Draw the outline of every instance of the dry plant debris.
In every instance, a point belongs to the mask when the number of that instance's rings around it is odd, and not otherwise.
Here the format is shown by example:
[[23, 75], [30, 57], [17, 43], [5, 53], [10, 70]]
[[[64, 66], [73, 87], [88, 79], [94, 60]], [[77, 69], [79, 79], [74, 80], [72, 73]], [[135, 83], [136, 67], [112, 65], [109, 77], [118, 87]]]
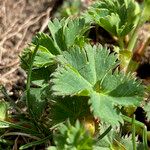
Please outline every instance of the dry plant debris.
[[[2, 84], [7, 87], [8, 90], [11, 90], [13, 84], [15, 84], [17, 80], [21, 79], [23, 83], [24, 78], [24, 74], [23, 73], [19, 67], [19, 56], [22, 49], [26, 46], [29, 41], [31, 41], [33, 34], [34, 34], [39, 31], [44, 31], [47, 25], [47, 23], [50, 17], [50, 13], [55, 1], [51, 0], [31, 0], [33, 1], [25, 0], [0, 0], [0, 84]], [[21, 72], [22, 76], [21, 78], [20, 74]]]

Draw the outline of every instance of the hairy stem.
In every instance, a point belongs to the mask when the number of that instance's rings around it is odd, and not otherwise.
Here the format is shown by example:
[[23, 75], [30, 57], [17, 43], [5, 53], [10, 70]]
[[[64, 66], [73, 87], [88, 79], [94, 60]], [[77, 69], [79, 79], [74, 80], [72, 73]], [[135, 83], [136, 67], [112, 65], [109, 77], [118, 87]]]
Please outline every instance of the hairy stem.
[[39, 46], [39, 44], [37, 44], [32, 55], [31, 62], [30, 62], [27, 76], [27, 80], [26, 91], [27, 94], [26, 99], [27, 106], [29, 113], [30, 117], [31, 116], [33, 120], [33, 122], [38, 130], [42, 133], [44, 132], [42, 132], [43, 130], [39, 125], [34, 114], [32, 110], [32, 105], [30, 101], [30, 90], [31, 80], [32, 70], [34, 59], [38, 50]]
[[132, 53], [135, 46], [138, 36], [137, 30], [138, 31], [139, 26], [138, 24], [134, 31], [130, 39], [130, 41], [128, 45], [127, 50], [132, 51]]
[[31, 107], [32, 108], [30, 101], [30, 92], [31, 78], [32, 70], [34, 59], [38, 50], [39, 45], [36, 45], [36, 46], [32, 55], [31, 61], [29, 67], [27, 77], [26, 92], [27, 94], [26, 101], [29, 112], [30, 115], [32, 115]]

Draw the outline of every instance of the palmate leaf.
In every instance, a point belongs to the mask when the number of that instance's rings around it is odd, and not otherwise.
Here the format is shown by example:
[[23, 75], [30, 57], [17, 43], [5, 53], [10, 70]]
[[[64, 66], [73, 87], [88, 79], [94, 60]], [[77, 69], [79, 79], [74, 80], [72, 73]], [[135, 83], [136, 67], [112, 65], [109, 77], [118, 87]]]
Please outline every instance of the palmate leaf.
[[48, 27], [52, 36], [55, 45], [59, 50], [60, 51], [65, 51], [76, 43], [77, 38], [81, 38], [86, 31], [90, 28], [89, 24], [86, 24], [84, 18], [78, 18], [70, 19], [72, 18], [68, 18], [66, 19], [62, 19], [60, 22], [58, 19], [54, 19], [54, 20], [49, 22]]
[[117, 58], [112, 52], [110, 55], [108, 50], [100, 45], [96, 46], [86, 45], [82, 50], [78, 47], [72, 49], [68, 52], [64, 52], [63, 55], [58, 56], [58, 60], [61, 64], [53, 74], [52, 73], [53, 79], [50, 81], [54, 84], [52, 88], [54, 95], [66, 96], [68, 95], [89, 96], [88, 102], [93, 113], [95, 117], [97, 117], [106, 122], [108, 122], [113, 125], [117, 125], [119, 122], [123, 122], [122, 118], [120, 117], [119, 112], [114, 107], [118, 105], [124, 106], [133, 105], [137, 106], [142, 99], [143, 93], [143, 86], [140, 85], [140, 82], [135, 80], [135, 77], [129, 74], [125, 75], [113, 69], [118, 65]]
[[[76, 18], [69, 18], [67, 19], [63, 19], [60, 21], [56, 19], [53, 19], [55, 20], [49, 22], [48, 26], [50, 30], [51, 35], [50, 36], [44, 33], [38, 33], [33, 39], [31, 44], [25, 49], [24, 49], [23, 53], [21, 57], [21, 65], [24, 70], [28, 70], [34, 50], [36, 45], [39, 44], [39, 47], [35, 57], [34, 63], [33, 65], [34, 69], [38, 69], [38, 71], [41, 69], [51, 66], [55, 64], [55, 56], [59, 54], [61, 54], [62, 51], [66, 51], [67, 50], [72, 46], [76, 44], [80, 45], [81, 46], [85, 44], [86, 38], [82, 35], [91, 27], [87, 24], [86, 24], [84, 19]], [[36, 74], [36, 70], [34, 71]]]
[[140, 11], [138, 4], [132, 0], [106, 0], [102, 1], [99, 1], [97, 2], [89, 8], [88, 13], [85, 14], [85, 15], [87, 19], [88, 20], [98, 24], [113, 35], [120, 37], [123, 36], [127, 35], [134, 27], [136, 23], [136, 20]]

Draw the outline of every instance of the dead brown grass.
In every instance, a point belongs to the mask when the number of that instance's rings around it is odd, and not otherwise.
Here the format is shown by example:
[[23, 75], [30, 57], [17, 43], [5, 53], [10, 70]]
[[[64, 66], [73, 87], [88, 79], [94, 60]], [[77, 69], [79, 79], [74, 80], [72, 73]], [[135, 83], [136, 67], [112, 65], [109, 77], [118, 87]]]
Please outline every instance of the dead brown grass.
[[27, 43], [31, 41], [32, 37], [36, 32], [40, 31], [44, 31], [47, 25], [48, 21], [50, 17], [50, 13], [55, 1], [51, 0], [31, 0], [33, 1], [27, 0], [0, 0], [0, 84], [2, 84], [8, 88], [10, 90], [12, 86], [20, 77], [17, 72], [20, 71], [19, 64], [19, 57], [18, 57], [23, 49], [27, 44]]

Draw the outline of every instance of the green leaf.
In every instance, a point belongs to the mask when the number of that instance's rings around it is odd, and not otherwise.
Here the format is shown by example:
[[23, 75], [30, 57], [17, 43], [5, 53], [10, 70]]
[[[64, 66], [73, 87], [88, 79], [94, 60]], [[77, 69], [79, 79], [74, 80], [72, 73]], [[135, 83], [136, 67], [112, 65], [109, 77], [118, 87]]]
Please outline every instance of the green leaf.
[[[53, 90], [58, 93], [53, 93], [56, 95], [72, 95], [76, 93], [83, 95], [85, 94], [83, 93], [89, 94], [85, 91], [91, 91], [93, 87], [98, 88], [96, 85], [97, 81], [98, 81], [102, 80], [105, 75], [119, 63], [117, 61], [116, 63], [116, 58], [113, 54], [109, 55], [109, 51], [105, 50], [107, 49], [99, 45], [100, 46], [95, 46], [93, 47], [89, 45], [86, 45], [84, 49], [80, 49], [79, 47], [72, 48], [69, 52], [65, 52], [63, 53], [63, 57], [58, 57], [58, 61], [60, 61], [63, 65], [64, 63], [64, 67], [58, 67], [57, 71], [56, 72], [52, 74], [52, 76], [57, 77], [50, 81], [54, 82]], [[67, 81], [69, 82], [64, 82]], [[98, 90], [100, 89], [95, 89]]]
[[103, 121], [105, 121], [113, 125], [119, 125], [119, 122], [124, 122], [115, 108], [115, 106], [119, 105], [124, 106], [132, 105], [138, 106], [142, 99], [144, 87], [139, 83], [136, 79], [132, 74], [125, 75], [114, 70], [118, 64], [117, 57], [113, 53], [109, 54], [109, 50], [100, 46], [96, 46], [86, 45], [82, 50], [78, 47], [72, 49], [68, 52], [64, 52], [63, 55], [58, 56], [58, 60], [61, 65], [57, 69], [52, 75], [53, 77], [51, 81], [54, 85], [52, 87], [54, 95], [66, 96], [68, 95], [73, 96], [71, 95], [89, 96], [89, 103], [94, 116], [99, 118]]
[[67, 50], [66, 44], [64, 40], [63, 27], [64, 25], [65, 27], [65, 21], [67, 24], [68, 20], [62, 19], [60, 22], [58, 19], [54, 19], [52, 23], [52, 21], [49, 21], [48, 26], [49, 29], [55, 45], [57, 48], [58, 50], [59, 48], [59, 52], [66, 50]]
[[59, 127], [59, 132], [55, 134], [54, 139], [57, 149], [58, 150], [71, 150], [69, 149], [78, 150], [90, 150], [94, 149], [92, 148], [94, 141], [93, 139], [84, 128], [80, 123], [81, 122], [77, 121], [76, 122], [74, 126], [69, 123], [67, 125], [63, 124], [62, 123]]
[[131, 136], [126, 135], [126, 136], [121, 138], [121, 142], [125, 147], [127, 150], [129, 150], [133, 149], [132, 140], [132, 136], [130, 135]]
[[0, 120], [0, 128], [12, 128], [17, 129], [23, 131], [27, 133], [29, 133], [33, 135], [37, 135], [38, 137], [39, 133], [39, 132], [31, 128], [25, 127], [23, 123], [23, 125], [20, 125], [20, 123], [13, 123], [6, 121]]
[[58, 49], [56, 47], [52, 38], [48, 35], [44, 33], [39, 33], [33, 38], [32, 43], [36, 45], [36, 41], [40, 42], [39, 43], [39, 45], [40, 45], [49, 51], [51, 54], [56, 55], [60, 53]]
[[[55, 68], [55, 56], [52, 54], [51, 54], [47, 48], [40, 45], [38, 50], [36, 54], [34, 62], [33, 61], [32, 75], [31, 77], [32, 81], [35, 80], [42, 80], [44, 79], [45, 81], [49, 80], [51, 72], [53, 71], [53, 68]], [[26, 49], [25, 48], [21, 57], [21, 67], [26, 71], [28, 71], [29, 67], [31, 63], [31, 59], [36, 45], [33, 44], [29, 45]]]
[[[132, 150], [133, 148], [132, 140], [132, 136], [131, 135], [121, 136], [120, 132], [122, 131], [116, 131], [116, 127], [115, 129], [112, 129], [108, 134], [107, 133], [105, 137], [97, 141], [96, 145], [95, 143], [96, 148], [95, 150], [99, 149], [98, 150], [102, 149], [107, 150], [113, 150], [111, 149], [118, 150]], [[100, 129], [100, 133], [104, 132], [106, 129], [106, 125], [104, 124], [100, 126], [101, 130]], [[136, 144], [139, 149], [140, 147], [141, 146], [142, 146], [140, 142], [137, 142], [137, 136], [136, 139]], [[142, 147], [141, 147], [142, 149], [144, 148]]]
[[44, 68], [52, 65], [55, 64], [55, 59], [54, 61], [55, 55], [59, 54], [59, 52], [57, 48], [56, 49], [53, 41], [47, 34], [42, 33], [38, 33], [33, 39], [31, 44], [26, 48], [24, 50], [21, 56], [21, 66], [24, 70], [28, 70], [29, 66], [30, 65], [32, 56], [34, 52], [35, 48], [38, 42], [39, 45], [38, 50], [36, 54], [34, 62], [33, 67], [37, 69], [40, 68], [44, 67]]
[[51, 54], [48, 50], [41, 46], [40, 46], [38, 51], [35, 57], [35, 58], [34, 62], [33, 67], [39, 67], [37, 68], [52, 66], [50, 65], [54, 64], [54, 58], [55, 56]]
[[[65, 68], [58, 68], [56, 73], [53, 73], [54, 78], [55, 77], [57, 77], [52, 80], [52, 82], [56, 85], [53, 85], [52, 90], [53, 90], [55, 95], [75, 95], [77, 93], [79, 94], [84, 91], [88, 91], [88, 90], [92, 89], [91, 85], [77, 72], [74, 70], [68, 67]], [[65, 82], [67, 81], [68, 80], [68, 81], [69, 82]], [[69, 80], [68, 79], [70, 79], [72, 80]]]
[[40, 119], [44, 109], [46, 106], [46, 100], [43, 98], [44, 86], [45, 88], [44, 84], [42, 88], [31, 88], [30, 91], [30, 95], [29, 99], [31, 108], [30, 106], [30, 108], [32, 111], [34, 115], [37, 120]]
[[0, 120], [5, 120], [7, 118], [8, 112], [7, 114], [8, 108], [8, 107], [5, 101], [0, 101]]
[[99, 116], [101, 120], [105, 122], [110, 122], [108, 123], [119, 125], [118, 122], [124, 123], [123, 122], [123, 120], [117, 111], [113, 111], [115, 110], [113, 107], [113, 103], [111, 101], [111, 97], [106, 96], [95, 92], [93, 92], [90, 97], [91, 97], [89, 101], [89, 104], [91, 104], [91, 108], [93, 112], [96, 117]]
[[[38, 68], [47, 67], [53, 65], [55, 63], [54, 60], [55, 56], [49, 52], [49, 50], [45, 47], [41, 46], [40, 45], [37, 53], [35, 57], [35, 59], [33, 65], [34, 68]], [[29, 66], [31, 62], [31, 58], [33, 54], [34, 48], [35, 50], [35, 45], [31, 44], [33, 45], [31, 45], [25, 49], [21, 57], [21, 65], [23, 69], [28, 70]]]
[[[114, 142], [118, 136], [118, 134], [116, 130], [112, 129], [101, 139], [97, 139], [97, 141], [95, 145], [96, 149], [95, 147], [95, 150], [98, 148], [104, 150], [102, 149], [106, 150], [110, 150], [113, 149]], [[106, 124], [102, 124], [101, 126], [100, 124], [100, 135], [105, 132], [108, 127]], [[120, 147], [116, 148], [117, 149]]]
[[44, 143], [50, 139], [52, 135], [50, 135], [42, 139], [28, 143], [24, 145], [20, 146], [19, 150], [22, 150], [31, 148], [31, 147], [39, 145]]
[[58, 19], [54, 19], [54, 20], [49, 22], [48, 27], [52, 36], [55, 46], [59, 49], [60, 53], [61, 51], [65, 51], [67, 50], [76, 43], [76, 39], [79, 38], [81, 38], [84, 34], [90, 27], [88, 24], [86, 24], [84, 19], [82, 18], [77, 18], [71, 19], [73, 18], [68, 18], [65, 20], [66, 19], [62, 19], [60, 22]]
[[[132, 136], [130, 135], [125, 135], [127, 136], [123, 136], [120, 140], [120, 141], [122, 144], [123, 146], [124, 144], [125, 150], [132, 150], [133, 148], [132, 140]], [[138, 138], [137, 136], [136, 139], [137, 150], [145, 149], [144, 148], [143, 142], [142, 144], [141, 142], [137, 140]]]
[[84, 16], [88, 18], [88, 20], [98, 24], [113, 35], [120, 37], [126, 35], [135, 27], [137, 18], [138, 18], [138, 14], [140, 13], [140, 9], [138, 4], [135, 1], [131, 0], [111, 0], [113, 1], [108, 0], [104, 0], [104, 1], [95, 2], [95, 4], [90, 7], [87, 13], [82, 16]]
[[144, 6], [141, 18], [141, 22], [143, 23], [150, 20], [150, 12], [149, 14], [150, 6], [150, 0], [144, 0]]
[[46, 149], [48, 150], [56, 150], [58, 149], [54, 146], [51, 146]]
[[111, 13], [111, 15], [109, 15], [104, 18], [100, 18], [100, 26], [102, 26], [102, 27], [113, 35], [114, 35], [118, 34], [119, 26], [120, 19], [118, 15], [118, 14]]
[[81, 19], [78, 18], [77, 20], [77, 18], [73, 20], [69, 20], [65, 28], [64, 29], [65, 41], [67, 45], [67, 49], [68, 48], [76, 42], [74, 41], [78, 38], [76, 37], [82, 37], [82, 34], [83, 36], [85, 32], [89, 29], [89, 25], [87, 25], [85, 24], [85, 20], [83, 18]]
[[[37, 51], [33, 65], [33, 71], [32, 78], [34, 78], [34, 80], [38, 79], [42, 79], [46, 78], [47, 79], [50, 75], [50, 73], [46, 73], [48, 69], [49, 71], [49, 67], [54, 66], [56, 65], [55, 56], [59, 54], [63, 51], [69, 50], [69, 48], [76, 44], [78, 44], [81, 46], [83, 46], [86, 40], [87, 39], [83, 36], [85, 32], [89, 29], [89, 25], [86, 24], [84, 19], [74, 18], [75, 19], [68, 18], [67, 20], [63, 19], [59, 22], [57, 19], [53, 19], [55, 20], [49, 22], [48, 26], [50, 30], [51, 36], [48, 35], [43, 33], [38, 33], [33, 39], [31, 44], [25, 49], [24, 50], [21, 57], [21, 67], [25, 70], [27, 71], [31, 62], [31, 60], [35, 47], [38, 41], [39, 46], [38, 51]], [[43, 72], [44, 72], [46, 71], [45, 75], [43, 76]]]
[[51, 118], [51, 124], [54, 125], [58, 124], [59, 123], [63, 122], [67, 119], [69, 119], [71, 123], [75, 123], [76, 120], [80, 118], [80, 119], [86, 117], [90, 115], [90, 112], [87, 101], [89, 99], [86, 97], [82, 97], [75, 96], [71, 97], [65, 97], [63, 98], [59, 97], [51, 102], [49, 118]]

